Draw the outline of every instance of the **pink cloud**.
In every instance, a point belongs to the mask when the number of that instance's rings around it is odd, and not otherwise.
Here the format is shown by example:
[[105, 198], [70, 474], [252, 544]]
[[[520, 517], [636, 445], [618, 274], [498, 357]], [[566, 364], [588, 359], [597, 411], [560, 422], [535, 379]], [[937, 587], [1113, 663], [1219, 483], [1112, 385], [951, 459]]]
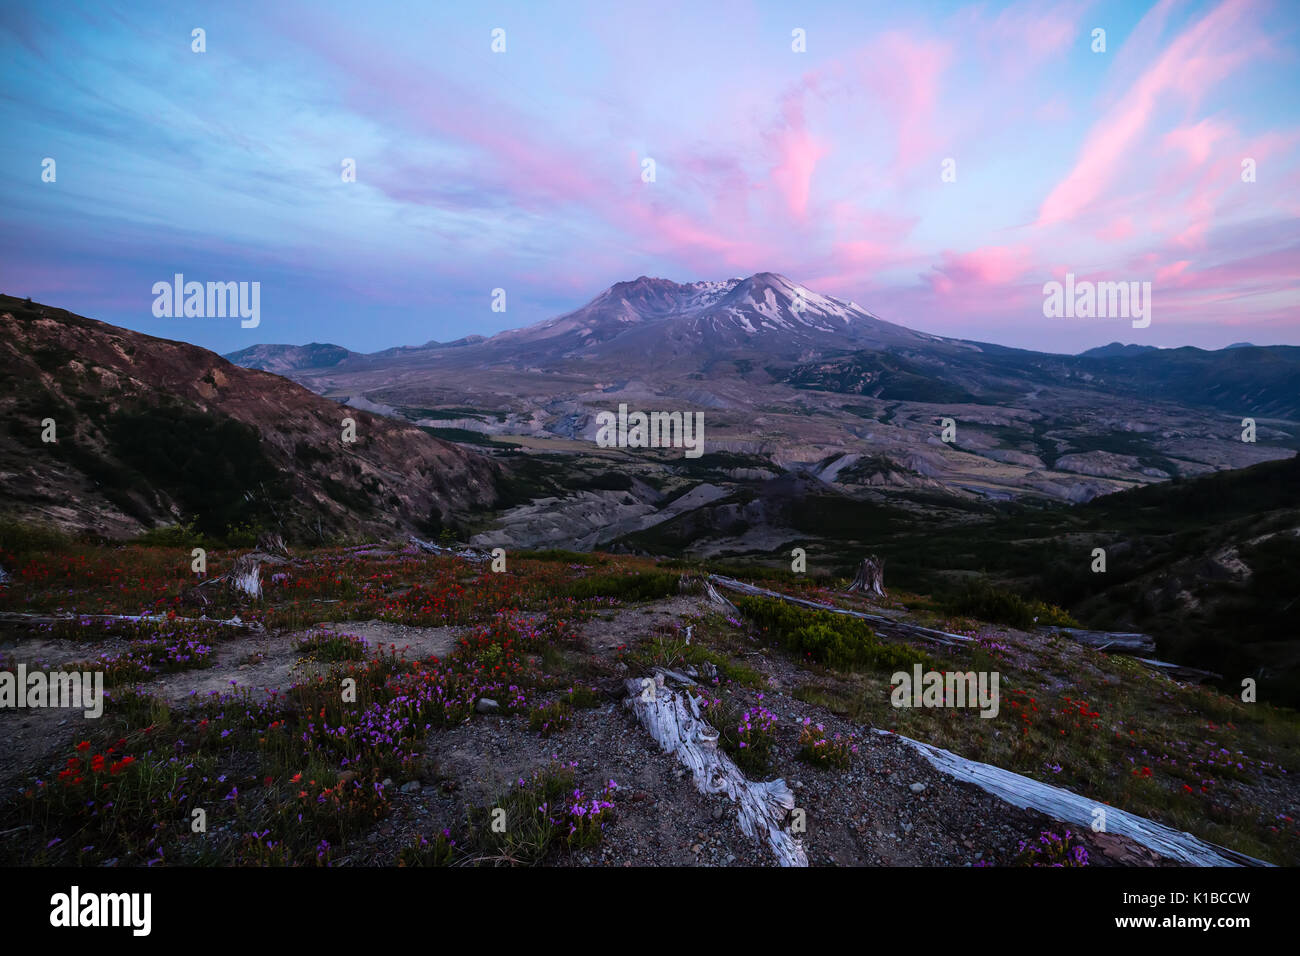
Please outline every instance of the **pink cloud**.
[[782, 105], [781, 127], [772, 137], [777, 155], [777, 161], [770, 174], [771, 179], [783, 197], [789, 212], [797, 219], [803, 219], [807, 216], [812, 177], [818, 163], [830, 150], [816, 140], [808, 131], [804, 113], [803, 98], [815, 85], [815, 80], [809, 76], [797, 89], [786, 95]]
[[1009, 284], [1025, 274], [1031, 266], [1029, 250], [1023, 247], [989, 246], [963, 253], [944, 251], [942, 264], [935, 266], [932, 274], [928, 277], [936, 290], [944, 293], [971, 286], [997, 286]]
[[1209, 119], [1204, 119], [1194, 125], [1179, 127], [1165, 134], [1163, 140], [1166, 146], [1183, 151], [1195, 165], [1201, 165], [1206, 162], [1215, 143], [1234, 133], [1231, 128]]
[[945, 136], [936, 127], [934, 118], [942, 77], [952, 60], [953, 50], [949, 42], [894, 31], [883, 35], [863, 55], [862, 78], [876, 95], [875, 107], [884, 111], [892, 120], [896, 138], [896, 167], [908, 171], [945, 141]]
[[1097, 238], [1105, 242], [1116, 241], [1122, 241], [1133, 236], [1135, 231], [1131, 217], [1125, 216], [1112, 220], [1096, 233]]
[[1075, 219], [1116, 177], [1124, 157], [1137, 145], [1164, 98], [1175, 91], [1192, 102], [1242, 64], [1257, 50], [1256, 44], [1238, 34], [1237, 29], [1247, 17], [1248, 0], [1227, 0], [1177, 37], [1110, 110], [1091, 129], [1073, 169], [1044, 200], [1039, 215], [1040, 226]]

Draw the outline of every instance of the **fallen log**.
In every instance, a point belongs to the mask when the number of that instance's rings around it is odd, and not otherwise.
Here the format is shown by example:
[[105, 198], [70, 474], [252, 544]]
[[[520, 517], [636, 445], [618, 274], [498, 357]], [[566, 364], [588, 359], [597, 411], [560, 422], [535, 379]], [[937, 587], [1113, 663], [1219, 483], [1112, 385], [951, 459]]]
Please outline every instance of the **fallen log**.
[[1099, 650], [1107, 650], [1113, 653], [1126, 653], [1130, 654], [1155, 652], [1156, 647], [1155, 642], [1150, 636], [1139, 633], [1095, 631], [1077, 628], [1049, 626], [1041, 629], [1050, 634], [1060, 634], [1078, 642]]
[[692, 772], [694, 782], [702, 794], [725, 793], [737, 806], [738, 819], [743, 833], [754, 839], [765, 838], [781, 866], [808, 866], [808, 861], [802, 843], [785, 829], [785, 819], [795, 807], [794, 795], [782, 779], [765, 782], [750, 782], [734, 763], [717, 747], [719, 733], [700, 717], [698, 701], [688, 693], [671, 690], [664, 681], [665, 672], [659, 671], [653, 676], [624, 681], [627, 696], [624, 703], [665, 752], [673, 755]]
[[264, 629], [261, 624], [254, 622], [246, 622], [237, 617], [227, 620], [203, 618], [172, 617], [149, 615], [95, 614], [64, 614], [60, 615], [16, 612], [0, 612], [0, 623], [50, 624], [69, 621], [102, 620], [153, 623], [167, 623], [172, 622], [210, 624], [257, 630]]
[[1215, 672], [1148, 658], [1134, 658], [1140, 662], [1162, 670], [1176, 678], [1181, 678], [1198, 682], [1206, 680], [1217, 680], [1222, 679], [1222, 674]]
[[1104, 811], [1104, 832], [1124, 836], [1169, 859], [1192, 866], [1273, 866], [1268, 863], [1230, 849], [1202, 841], [1194, 836], [1125, 811], [995, 766], [963, 758], [949, 751], [879, 728], [873, 728], [876, 733], [896, 738], [919, 752], [937, 770], [955, 779], [973, 784], [1018, 808], [1036, 811], [1059, 821], [1090, 829], [1094, 823], [1094, 813], [1099, 808]]
[[421, 551], [427, 553], [442, 556], [456, 557], [476, 562], [482, 562], [491, 560], [491, 556], [470, 548], [459, 549], [440, 546], [409, 535], [409, 541]]

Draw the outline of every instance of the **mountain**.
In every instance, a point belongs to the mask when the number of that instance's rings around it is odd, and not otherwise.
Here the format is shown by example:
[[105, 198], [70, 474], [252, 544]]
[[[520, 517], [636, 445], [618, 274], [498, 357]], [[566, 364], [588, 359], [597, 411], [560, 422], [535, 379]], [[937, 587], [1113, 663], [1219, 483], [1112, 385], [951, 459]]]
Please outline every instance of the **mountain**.
[[1273, 417], [1293, 421], [1300, 419], [1300, 347], [1238, 345], [1215, 351], [1189, 347], [1153, 350], [1110, 357], [1081, 357], [1071, 364], [1075, 374], [1087, 375], [1091, 384], [1100, 390], [1116, 390], [1135, 396], [1147, 396], [1257, 418]]
[[242, 367], [272, 372], [278, 374], [307, 369], [323, 369], [337, 366], [356, 354], [338, 345], [314, 343], [303, 346], [285, 345], [255, 345], [224, 356], [227, 360]]
[[1123, 344], [1117, 341], [1104, 346], [1094, 347], [1079, 354], [1084, 357], [1099, 357], [1103, 358], [1116, 357], [1127, 357], [1137, 355], [1149, 351], [1157, 350], [1155, 346], [1151, 346], [1132, 344]]
[[[202, 348], [129, 331], [60, 310], [0, 295], [0, 412], [8, 426], [0, 435], [0, 480], [5, 512], [107, 536], [124, 536], [161, 524], [192, 521], [197, 529], [220, 536], [231, 529], [274, 528], [294, 538], [438, 528], [496, 500], [501, 468], [493, 462], [396, 420], [341, 406], [275, 374], [239, 367]], [[343, 418], [355, 420], [356, 443], [343, 442]], [[328, 355], [333, 346], [307, 346], [300, 354]], [[246, 359], [268, 362], [278, 353], [263, 349]], [[55, 442], [41, 440], [52, 419]]]
[[[1078, 356], [1052, 354], [925, 334], [888, 321], [854, 303], [824, 295], [774, 272], [686, 283], [644, 276], [614, 284], [574, 312], [455, 347], [433, 344], [350, 357], [333, 367], [292, 369], [285, 373], [318, 393], [441, 430], [442, 436], [479, 444], [499, 439], [572, 455], [596, 439], [596, 415], [624, 404], [646, 410], [699, 411], [707, 417], [707, 451], [748, 456], [741, 470], [780, 473], [837, 463], [847, 477], [859, 474], [856, 461], [891, 461], [868, 476], [870, 487], [931, 494], [937, 485], [953, 496], [998, 501], [1032, 499], [1078, 502], [1138, 485], [1293, 456], [1300, 438], [1300, 349], [1281, 347], [1221, 350], [1161, 349], [1116, 344]], [[1241, 419], [1256, 418], [1258, 441], [1241, 442]], [[946, 417], [956, 424], [955, 441], [941, 441], [938, 425]]]
[[795, 358], [819, 350], [865, 345], [916, 345], [941, 341], [882, 320], [857, 305], [817, 293], [775, 273], [759, 273], [747, 278], [679, 284], [670, 280], [644, 277], [616, 284], [576, 311], [520, 330], [501, 333], [483, 343], [495, 358], [527, 346], [529, 360], [536, 365], [540, 357], [554, 363], [572, 359], [588, 362], [612, 359], [661, 363], [687, 356], [698, 364], [724, 356], [753, 352], [769, 358]]

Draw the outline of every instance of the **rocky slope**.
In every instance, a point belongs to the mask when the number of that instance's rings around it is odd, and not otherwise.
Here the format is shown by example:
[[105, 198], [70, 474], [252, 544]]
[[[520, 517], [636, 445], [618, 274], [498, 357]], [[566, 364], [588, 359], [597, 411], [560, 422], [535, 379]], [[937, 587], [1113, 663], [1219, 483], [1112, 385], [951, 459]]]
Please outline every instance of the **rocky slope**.
[[[341, 533], [386, 532], [411, 528], [436, 529], [466, 510], [492, 504], [500, 469], [490, 460], [426, 434], [414, 426], [339, 405], [277, 375], [239, 367], [207, 350], [122, 329], [60, 310], [0, 296], [0, 411], [7, 426], [0, 434], [0, 484], [7, 512], [113, 537], [159, 525], [192, 520], [198, 529], [221, 535], [230, 528], [277, 529], [291, 536], [319, 538]], [[344, 442], [344, 418], [355, 421], [355, 442]], [[41, 440], [52, 420], [55, 442]]]

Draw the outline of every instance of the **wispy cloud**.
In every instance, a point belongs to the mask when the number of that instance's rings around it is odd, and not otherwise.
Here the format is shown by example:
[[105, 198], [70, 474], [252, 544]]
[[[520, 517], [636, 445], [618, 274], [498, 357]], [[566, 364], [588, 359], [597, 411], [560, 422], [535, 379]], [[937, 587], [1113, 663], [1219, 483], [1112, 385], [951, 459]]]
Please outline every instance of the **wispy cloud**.
[[[345, 3], [230, 4], [195, 14], [158, 1], [110, 11], [96, 3], [0, 9], [0, 52], [7, 64], [0, 116], [8, 137], [0, 162], [0, 287], [146, 330], [226, 349], [260, 340], [331, 340], [362, 349], [501, 330], [571, 309], [613, 281], [645, 273], [685, 280], [776, 270], [920, 329], [1044, 348], [1064, 340], [1041, 316], [1041, 284], [1065, 271], [1153, 281], [1161, 310], [1151, 340], [1219, 345], [1251, 335], [1300, 343], [1293, 252], [1300, 243], [1300, 107], [1295, 103], [1297, 10], [1280, 3], [1159, 1], [1140, 11], [1123, 2], [925, 4], [882, 14], [847, 2], [802, 10], [760, 1], [663, 11], [590, 4], [464, 10], [377, 0], [364, 13]], [[183, 266], [224, 279], [261, 278], [270, 309], [257, 331], [153, 320], [148, 287]], [[1117, 337], [1118, 329], [1071, 329], [1081, 347]], [[489, 311], [493, 287], [509, 289], [510, 313]], [[58, 183], [39, 181], [43, 157], [58, 159]], [[490, 51], [491, 28], [507, 29], [507, 53]], [[190, 30], [207, 29], [207, 53], [190, 51]], [[807, 53], [791, 50], [793, 28], [806, 30]], [[357, 182], [340, 180], [343, 159], [356, 160]], [[1107, 52], [1091, 50], [1092, 30], [1106, 29]], [[1241, 180], [1245, 158], [1257, 164], [1255, 182]], [[643, 160], [654, 160], [654, 182], [642, 181]]]

